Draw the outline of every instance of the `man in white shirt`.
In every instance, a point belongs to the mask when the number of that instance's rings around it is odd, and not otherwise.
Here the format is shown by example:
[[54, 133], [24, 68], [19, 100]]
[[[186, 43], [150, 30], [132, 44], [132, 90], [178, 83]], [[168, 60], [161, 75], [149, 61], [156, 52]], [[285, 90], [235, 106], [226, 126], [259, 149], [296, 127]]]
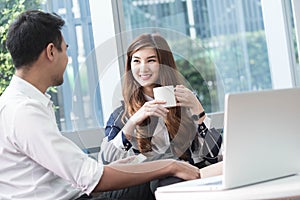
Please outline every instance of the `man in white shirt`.
[[175, 176], [185, 179], [200, 178], [199, 169], [183, 162], [171, 160], [164, 160], [144, 163], [135, 165], [121, 164], [103, 165], [92, 159], [82, 152], [80, 148], [66, 138], [61, 135], [57, 127], [52, 102], [49, 95], [45, 93], [48, 87], [63, 84], [63, 76], [68, 60], [66, 51], [68, 47], [60, 31], [65, 22], [57, 15], [38, 11], [25, 11], [11, 25], [8, 31], [6, 45], [12, 57], [16, 71], [9, 86], [0, 98], [0, 199], [75, 199], [85, 194], [89, 195], [93, 192], [114, 190], [139, 184], [164, 176]]

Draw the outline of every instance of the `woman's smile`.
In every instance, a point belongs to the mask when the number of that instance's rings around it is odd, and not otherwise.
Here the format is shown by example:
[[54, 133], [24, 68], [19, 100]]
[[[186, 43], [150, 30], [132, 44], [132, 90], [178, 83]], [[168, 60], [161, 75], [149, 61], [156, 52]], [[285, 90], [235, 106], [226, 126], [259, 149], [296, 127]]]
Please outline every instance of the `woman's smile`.
[[143, 81], [149, 80], [151, 78], [152, 74], [141, 74], [140, 77]]

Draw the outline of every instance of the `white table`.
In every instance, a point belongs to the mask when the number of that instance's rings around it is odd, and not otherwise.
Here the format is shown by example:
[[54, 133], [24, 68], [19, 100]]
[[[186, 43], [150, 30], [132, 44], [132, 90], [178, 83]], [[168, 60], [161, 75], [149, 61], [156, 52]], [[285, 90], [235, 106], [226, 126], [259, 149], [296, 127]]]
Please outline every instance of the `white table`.
[[184, 199], [193, 200], [202, 200], [211, 199], [215, 200], [216, 199], [220, 200], [227, 199], [233, 200], [235, 199], [239, 200], [244, 199], [300, 199], [300, 174], [296, 175], [269, 181], [260, 183], [242, 187], [228, 190], [218, 191], [196, 191], [182, 192], [176, 191], [172, 192], [162, 191], [156, 191], [155, 194], [157, 200], [186, 200]]

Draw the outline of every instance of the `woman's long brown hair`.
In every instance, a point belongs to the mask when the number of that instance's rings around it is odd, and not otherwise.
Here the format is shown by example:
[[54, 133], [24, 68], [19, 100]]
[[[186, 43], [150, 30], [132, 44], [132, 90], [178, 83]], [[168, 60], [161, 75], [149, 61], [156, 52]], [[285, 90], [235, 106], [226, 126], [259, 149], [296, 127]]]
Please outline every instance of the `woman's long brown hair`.
[[[158, 61], [160, 65], [159, 78], [155, 84], [155, 86], [162, 86], [171, 85], [175, 86], [180, 84], [184, 84], [184, 82], [180, 75], [175, 63], [174, 57], [166, 40], [158, 34], [142, 34], [134, 40], [128, 48], [124, 80], [122, 89], [125, 106], [125, 111], [123, 115], [123, 122], [125, 122], [125, 117], [130, 117], [142, 107], [146, 101], [142, 87], [134, 78], [131, 71], [131, 62], [133, 54], [141, 49], [150, 47], [156, 50]], [[168, 115], [165, 119], [165, 123], [171, 140], [171, 147], [176, 156], [186, 159], [187, 157], [185, 154], [186, 150], [192, 145], [193, 139], [196, 143], [195, 137], [196, 133], [196, 124], [191, 119], [186, 108], [177, 106], [169, 109]], [[151, 138], [153, 133], [148, 131], [152, 129], [149, 128], [151, 119], [147, 118], [143, 123], [136, 127], [136, 137], [140, 153], [148, 152], [152, 150], [151, 145]]]

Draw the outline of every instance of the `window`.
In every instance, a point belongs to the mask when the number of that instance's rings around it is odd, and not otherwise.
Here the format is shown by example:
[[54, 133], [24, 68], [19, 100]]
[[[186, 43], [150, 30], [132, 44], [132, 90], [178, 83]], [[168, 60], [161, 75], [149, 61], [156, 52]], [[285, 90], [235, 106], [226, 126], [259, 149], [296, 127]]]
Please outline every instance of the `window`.
[[100, 91], [98, 83], [98, 74], [94, 55], [90, 55], [94, 48], [94, 41], [91, 22], [89, 1], [79, 0], [65, 1], [53, 0], [48, 2], [49, 10], [58, 14], [63, 17], [66, 22], [66, 24], [62, 31], [66, 41], [69, 45], [68, 53], [69, 57], [69, 62], [64, 75], [64, 82], [62, 86], [58, 87], [58, 91], [53, 93], [52, 94], [55, 105], [58, 105], [56, 112], [57, 121], [61, 131], [83, 130], [95, 128], [103, 125]]
[[[270, 89], [272, 88], [272, 84], [264, 26], [261, 4], [261, 0], [251, 0], [247, 1], [233, 0], [159, 0], [153, 1], [135, 0], [125, 0], [116, 2], [123, 8], [124, 20], [119, 22], [124, 24], [127, 41], [123, 42], [129, 44], [134, 37], [144, 32], [158, 32], [164, 36], [168, 41], [174, 53], [178, 67], [185, 78], [193, 90], [197, 92], [205, 108], [209, 112], [214, 112], [223, 111], [224, 94], [230, 92], [237, 92]], [[116, 18], [122, 19], [122, 16], [116, 16]]]
[[[112, 111], [111, 102], [116, 100], [115, 96], [120, 87], [120, 78], [124, 69], [124, 57], [128, 44], [138, 35], [145, 32], [158, 32], [166, 37], [174, 53], [178, 67], [192, 89], [197, 92], [208, 113], [223, 111], [224, 94], [230, 92], [237, 92], [268, 89], [286, 87], [282, 82], [281, 73], [291, 69], [283, 63], [280, 71], [276, 72], [277, 68], [273, 66], [276, 60], [271, 62], [271, 58], [281, 59], [281, 54], [272, 56], [272, 49], [281, 49], [282, 44], [276, 44], [283, 38], [274, 31], [268, 34], [270, 21], [265, 21], [264, 13], [270, 16], [271, 20], [278, 16], [278, 11], [267, 13], [272, 3], [268, 0], [146, 0], [115, 0], [109, 1], [87, 0], [74, 0], [70, 1], [48, 0], [48, 10], [56, 12], [66, 20], [66, 26], [62, 31], [69, 46], [69, 62], [65, 75], [65, 83], [59, 88], [57, 93], [52, 94], [58, 108], [56, 113], [59, 125], [62, 131], [79, 130], [102, 127]], [[296, 63], [292, 68], [296, 83], [294, 85], [300, 85], [300, 72], [297, 39], [299, 35], [297, 28], [300, 20], [296, 10], [300, 7], [297, 0], [284, 1], [275, 0], [284, 4], [279, 6], [280, 10], [285, 10], [285, 20], [289, 23], [293, 34], [291, 44], [293, 44]], [[287, 32], [291, 31], [280, 24], [280, 28]], [[98, 56], [96, 49], [102, 53]], [[274, 38], [268, 43], [273, 34]]]

